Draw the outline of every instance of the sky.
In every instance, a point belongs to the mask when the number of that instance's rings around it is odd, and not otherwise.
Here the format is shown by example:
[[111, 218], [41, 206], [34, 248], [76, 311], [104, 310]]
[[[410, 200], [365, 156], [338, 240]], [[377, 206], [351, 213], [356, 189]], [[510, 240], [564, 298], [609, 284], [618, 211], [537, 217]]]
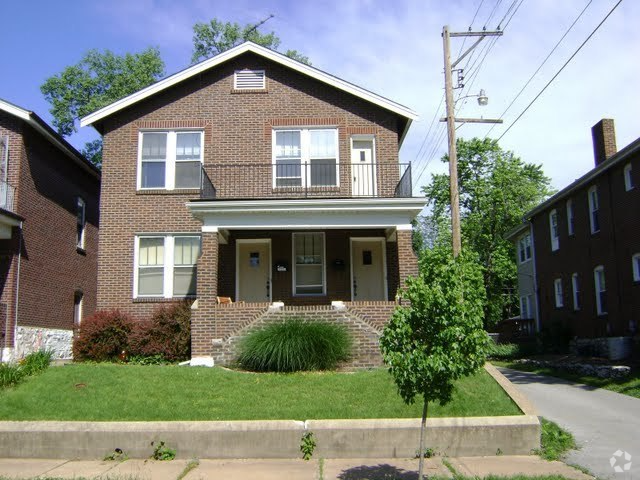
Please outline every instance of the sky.
[[[445, 111], [441, 101], [444, 90], [442, 31], [444, 25], [457, 32], [500, 28], [505, 33], [495, 41], [486, 37], [460, 65], [465, 67], [465, 89], [455, 91], [460, 96], [477, 94], [482, 87], [489, 97], [489, 105], [480, 108], [473, 97], [457, 101], [457, 117], [503, 118], [504, 124], [492, 129], [490, 137], [500, 137], [616, 4], [617, 0], [315, 0], [224, 1], [220, 0], [67, 0], [51, 1], [24, 0], [3, 4], [3, 27], [0, 31], [0, 97], [32, 111], [50, 123], [49, 106], [38, 89], [45, 79], [78, 62], [88, 49], [109, 49], [119, 54], [138, 52], [150, 46], [159, 47], [167, 76], [190, 65], [194, 23], [216, 19], [254, 25], [271, 14], [275, 16], [259, 29], [263, 34], [274, 30], [281, 40], [280, 50], [295, 49], [307, 56], [316, 67], [411, 108], [419, 114], [402, 146], [400, 160], [413, 163], [414, 192], [429, 181], [431, 174], [447, 171], [440, 159], [447, 149], [444, 124], [438, 121]], [[523, 116], [500, 138], [500, 145], [529, 163], [541, 164], [556, 190], [562, 188], [594, 167], [590, 128], [602, 118], [613, 118], [616, 123], [617, 143], [619, 150], [640, 136], [636, 117], [640, 109], [640, 92], [636, 91], [640, 74], [640, 28], [640, 1], [624, 0], [594, 35]], [[510, 109], [501, 115], [586, 6], [582, 16]], [[464, 124], [457, 129], [458, 138], [486, 137], [490, 124]], [[89, 140], [98, 136], [91, 127], [84, 127], [68, 140], [79, 149]], [[472, 42], [452, 37], [451, 50], [454, 58]]]

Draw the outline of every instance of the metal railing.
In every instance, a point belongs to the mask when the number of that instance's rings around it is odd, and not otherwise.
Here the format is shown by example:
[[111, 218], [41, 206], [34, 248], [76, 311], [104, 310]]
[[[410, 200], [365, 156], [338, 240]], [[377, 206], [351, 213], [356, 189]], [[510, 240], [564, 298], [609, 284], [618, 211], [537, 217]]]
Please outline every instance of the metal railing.
[[0, 208], [9, 211], [14, 212], [14, 202], [15, 188], [9, 184], [3, 181], [0, 181]]
[[205, 165], [202, 170], [201, 199], [296, 198], [357, 197], [412, 197], [411, 163], [337, 163], [326, 160], [312, 161], [311, 163], [289, 162], [280, 162], [273, 164], [242, 163]]

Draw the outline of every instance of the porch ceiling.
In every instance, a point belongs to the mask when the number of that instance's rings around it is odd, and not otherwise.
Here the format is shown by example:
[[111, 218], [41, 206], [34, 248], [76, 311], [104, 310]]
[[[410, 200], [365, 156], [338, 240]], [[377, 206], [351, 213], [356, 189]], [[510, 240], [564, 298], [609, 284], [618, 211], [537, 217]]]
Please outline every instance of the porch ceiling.
[[392, 227], [409, 228], [411, 222], [427, 203], [425, 198], [354, 198], [352, 199], [273, 200], [211, 201], [194, 201], [186, 204], [194, 217], [203, 222], [202, 231], [217, 231], [221, 229], [302, 229], [387, 228]]

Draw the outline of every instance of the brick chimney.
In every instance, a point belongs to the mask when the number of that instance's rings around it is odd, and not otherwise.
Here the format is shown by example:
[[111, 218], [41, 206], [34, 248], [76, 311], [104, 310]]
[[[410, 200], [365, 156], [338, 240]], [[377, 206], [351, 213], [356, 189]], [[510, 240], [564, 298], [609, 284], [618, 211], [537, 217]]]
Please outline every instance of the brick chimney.
[[595, 165], [597, 166], [606, 160], [617, 152], [614, 123], [614, 119], [603, 119], [592, 127], [592, 134]]

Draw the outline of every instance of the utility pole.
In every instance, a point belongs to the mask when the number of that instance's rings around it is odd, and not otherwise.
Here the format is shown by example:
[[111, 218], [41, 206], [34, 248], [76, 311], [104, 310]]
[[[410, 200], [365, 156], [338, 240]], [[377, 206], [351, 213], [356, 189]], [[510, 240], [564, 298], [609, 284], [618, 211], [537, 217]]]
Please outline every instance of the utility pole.
[[[504, 33], [500, 31], [464, 32], [457, 33], [449, 32], [449, 26], [443, 26], [443, 40], [445, 85], [446, 117], [440, 121], [447, 121], [450, 183], [450, 191], [452, 234], [452, 242], [453, 256], [457, 257], [461, 250], [460, 211], [457, 166], [457, 157], [455, 129], [455, 122], [482, 123], [502, 123], [502, 120], [461, 118], [455, 119], [455, 103], [453, 97], [453, 90], [464, 86], [461, 82], [463, 77], [459, 75], [457, 88], [453, 86], [452, 69], [464, 58], [487, 36], [500, 36]], [[480, 38], [452, 64], [450, 53], [450, 37], [463, 37], [461, 36], [478, 37]], [[487, 98], [481, 90], [480, 95], [470, 95], [477, 96], [480, 104], [486, 104]], [[461, 73], [462, 69], [457, 71]]]

